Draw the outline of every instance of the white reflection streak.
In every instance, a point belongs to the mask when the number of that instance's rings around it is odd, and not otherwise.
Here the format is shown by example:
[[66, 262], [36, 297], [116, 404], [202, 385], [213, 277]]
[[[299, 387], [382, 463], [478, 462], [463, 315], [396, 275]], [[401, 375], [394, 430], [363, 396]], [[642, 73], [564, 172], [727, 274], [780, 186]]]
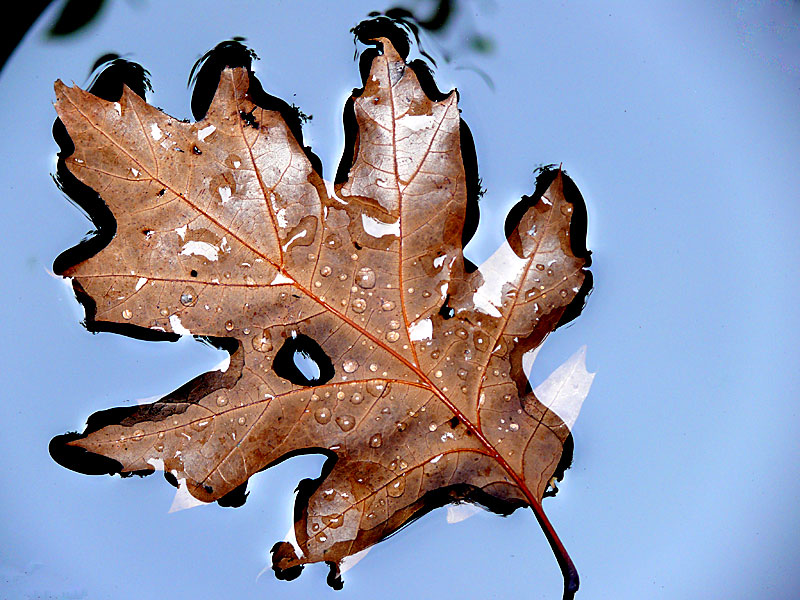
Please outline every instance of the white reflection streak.
[[[584, 345], [553, 372], [534, 391], [539, 402], [558, 415], [571, 431], [595, 377], [595, 373], [589, 373], [586, 368], [586, 346]], [[540, 348], [523, 356], [523, 368], [528, 375]]]
[[446, 520], [448, 524], [454, 524], [460, 522], [469, 518], [480, 512], [482, 509], [475, 505], [470, 503], [461, 503], [463, 504], [448, 505], [446, 516]]
[[[554, 371], [534, 391], [539, 401], [559, 416], [568, 428], [572, 430], [584, 401], [588, 394], [596, 373], [589, 373], [586, 369], [585, 360], [587, 347], [584, 345]], [[447, 523], [452, 524], [462, 521], [478, 513], [481, 509], [471, 504], [448, 505], [447, 514]], [[523, 369], [529, 375], [534, 361], [541, 346], [523, 355]]]
[[508, 243], [504, 242], [492, 256], [480, 266], [480, 272], [485, 280], [473, 295], [473, 304], [479, 310], [490, 316], [497, 317], [503, 317], [499, 309], [503, 304], [504, 286], [513, 286], [515, 282], [519, 280], [530, 260], [521, 258], [515, 254]]

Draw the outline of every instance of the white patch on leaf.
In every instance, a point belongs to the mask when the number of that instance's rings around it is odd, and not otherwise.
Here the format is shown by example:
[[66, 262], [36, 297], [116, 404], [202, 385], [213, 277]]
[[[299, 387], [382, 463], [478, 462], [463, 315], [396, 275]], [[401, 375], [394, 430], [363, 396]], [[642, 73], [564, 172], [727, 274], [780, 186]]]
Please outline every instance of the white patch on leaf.
[[400, 236], [400, 218], [393, 223], [386, 223], [362, 213], [362, 225], [365, 232], [371, 236], [377, 238], [388, 235]]
[[274, 285], [289, 284], [293, 283], [293, 280], [286, 276], [282, 273], [278, 272], [273, 280], [269, 285]]
[[197, 136], [200, 141], [204, 141], [206, 137], [207, 137], [217, 129], [214, 125], [210, 125], [200, 130], [199, 129]]
[[432, 323], [431, 319], [427, 318], [416, 321], [410, 325], [408, 329], [409, 337], [410, 341], [418, 341], [432, 338]]
[[215, 246], [207, 242], [199, 241], [189, 241], [184, 244], [179, 255], [187, 255], [185, 256], [197, 255], [202, 256], [211, 261], [218, 261], [219, 249]]
[[286, 218], [286, 207], [279, 209], [276, 213], [276, 218], [278, 222], [279, 227], [284, 228], [288, 227], [288, 222]]
[[500, 309], [504, 300], [512, 288], [508, 281], [518, 281], [530, 261], [518, 257], [506, 241], [479, 269], [485, 280], [472, 296], [474, 306], [483, 313], [493, 317], [502, 317]]
[[178, 315], [172, 314], [169, 318], [170, 325], [174, 333], [181, 335], [192, 335], [191, 331], [183, 326], [180, 319]]
[[418, 131], [432, 128], [434, 125], [434, 117], [431, 115], [405, 115], [399, 120], [399, 124], [413, 131]]

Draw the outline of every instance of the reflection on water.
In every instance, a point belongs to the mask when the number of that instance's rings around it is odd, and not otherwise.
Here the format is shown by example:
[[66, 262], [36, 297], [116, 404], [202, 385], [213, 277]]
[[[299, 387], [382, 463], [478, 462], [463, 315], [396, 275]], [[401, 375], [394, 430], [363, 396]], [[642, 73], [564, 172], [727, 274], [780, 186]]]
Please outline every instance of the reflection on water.
[[[207, 337], [202, 340], [229, 352], [231, 359], [228, 369], [206, 373], [152, 405], [106, 410], [90, 416], [83, 434], [66, 434], [52, 439], [50, 453], [59, 464], [85, 474], [148, 475], [153, 469], [123, 467], [123, 463], [74, 445], [105, 428], [120, 425], [128, 427], [181, 414], [213, 391], [232, 388], [242, 375], [244, 349], [236, 339]], [[204, 118], [212, 103], [223, 69], [230, 67], [244, 67], [251, 78], [246, 98], [262, 109], [279, 112], [317, 173], [322, 174], [321, 160], [303, 142], [302, 125], [309, 118], [295, 106], [265, 92], [251, 69], [256, 55], [239, 37], [218, 44], [196, 63], [189, 78], [193, 86], [191, 109], [196, 120]], [[365, 46], [359, 61], [363, 88], [354, 90], [344, 109], [345, 147], [334, 184], [345, 184], [358, 156], [360, 142], [354, 102], [375, 79], [370, 70], [375, 60], [384, 53], [378, 38], [389, 38], [403, 59], [411, 52], [409, 32], [418, 39], [418, 27], [442, 30], [449, 19], [450, 3], [442, 2], [439, 16], [429, 21], [413, 24], [410, 13], [396, 9], [361, 23], [353, 29], [356, 40]], [[65, 161], [75, 149], [62, 123], [57, 120], [53, 132], [60, 149], [56, 180], [60, 188], [91, 217], [98, 233], [58, 257], [53, 268], [60, 274], [94, 255], [111, 241], [117, 229], [115, 219], [98, 194], [71, 175]], [[517, 228], [538, 203], [551, 204], [544, 192], [563, 180], [564, 215], [570, 215], [567, 247], [588, 266], [591, 262], [585, 245], [586, 211], [583, 199], [569, 176], [560, 169], [541, 168], [534, 195], [524, 197], [508, 214], [505, 235], [519, 244]], [[385, 522], [382, 532], [367, 543], [367, 547], [440, 506], [456, 502], [473, 502], [504, 516], [527, 503], [517, 495], [504, 496], [468, 483], [438, 486], [426, 492], [417, 503], [396, 512], [402, 516]], [[300, 386], [321, 386], [335, 375], [332, 361], [315, 339], [293, 332], [274, 355], [271, 368], [280, 377]], [[104, 55], [94, 67], [100, 70], [90, 85], [90, 92], [110, 102], [119, 102], [124, 83], [143, 99], [150, 86], [147, 71], [141, 66], [115, 56]], [[592, 378], [575, 379], [576, 367], [571, 366], [563, 373], [554, 374], [558, 382], [547, 381], [535, 391], [552, 412], [562, 417], [559, 426], [571, 428]], [[467, 124], [459, 118], [462, 159], [466, 173], [466, 215], [460, 241], [465, 246], [478, 228], [478, 199], [482, 195], [474, 144]], [[172, 325], [173, 331], [96, 320], [94, 301], [75, 279], [75, 292], [86, 310], [86, 327], [91, 331], [109, 331], [147, 340], [173, 340], [190, 330]], [[179, 508], [199, 501], [217, 500], [221, 506], [240, 507], [247, 499], [246, 479], [219, 497], [210, 484], [187, 483], [188, 477], [176, 477], [176, 471], [165, 470], [165, 478], [183, 494]], [[332, 447], [319, 478], [300, 482], [295, 508], [298, 535], [307, 555], [311, 544], [305, 526], [309, 504], [333, 469], [338, 456]], [[273, 568], [278, 579], [296, 579], [306, 561], [291, 543], [279, 542], [272, 548]], [[564, 572], [566, 598], [577, 589], [577, 572], [549, 523], [535, 501], [533, 508]], [[428, 98], [441, 104], [450, 96], [438, 90], [431, 68], [420, 59], [407, 63]], [[579, 315], [593, 282], [588, 273], [573, 298], [552, 324], [561, 326]], [[565, 431], [564, 450], [544, 495], [555, 496], [555, 485], [571, 462], [572, 433]], [[544, 421], [549, 411], [539, 405], [528, 385], [523, 411]], [[339, 589], [342, 585], [338, 560], [330, 560], [329, 586]], [[321, 451], [313, 448], [288, 451], [265, 464], [261, 471], [294, 455]], [[239, 115], [245, 126], [258, 130], [261, 126], [254, 110]], [[437, 312], [445, 320], [459, 318], [446, 297]], [[195, 306], [198, 294], [193, 289], [181, 295], [183, 306]], [[374, 288], [374, 272], [359, 279], [360, 288]], [[382, 434], [374, 434], [368, 443], [373, 449], [382, 446]], [[457, 415], [448, 422], [450, 431], [465, 424]], [[315, 420], [326, 425], [332, 417], [315, 411]], [[164, 459], [149, 459], [149, 466], [164, 469]], [[560, 392], [566, 381], [575, 389], [568, 397]], [[136, 428], [131, 437], [134, 442], [147, 434]], [[536, 334], [527, 347], [540, 343], [545, 334]], [[350, 428], [340, 415], [336, 420], [343, 432]], [[465, 260], [465, 270], [472, 273], [477, 267]], [[453, 432], [445, 431], [442, 440], [455, 438]], [[518, 431], [520, 426], [513, 422], [508, 431]], [[324, 544], [322, 533], [313, 538]], [[401, 487], [394, 495], [398, 497], [404, 493]], [[196, 145], [193, 153], [202, 154]]]

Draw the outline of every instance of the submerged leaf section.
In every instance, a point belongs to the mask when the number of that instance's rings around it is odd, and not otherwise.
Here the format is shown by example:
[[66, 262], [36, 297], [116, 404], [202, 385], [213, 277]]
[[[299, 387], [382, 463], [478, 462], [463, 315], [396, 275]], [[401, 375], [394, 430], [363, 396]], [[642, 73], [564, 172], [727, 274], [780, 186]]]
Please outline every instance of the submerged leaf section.
[[[75, 147], [65, 163], [73, 176], [100, 195], [116, 221], [116, 233], [99, 252], [63, 269], [87, 307], [87, 322], [96, 328], [118, 326], [208, 339], [232, 353], [227, 370], [205, 373], [155, 403], [93, 414], [84, 432], [56, 438], [50, 448], [61, 464], [90, 473], [143, 474], [161, 468], [189, 499], [240, 506], [248, 478], [291, 454], [317, 451], [331, 456], [321, 478], [300, 488], [294, 530], [297, 545], [276, 544], [273, 560], [278, 576], [293, 578], [304, 563], [324, 561], [334, 564], [373, 545], [431, 507], [456, 500], [473, 500], [505, 513], [525, 504], [535, 510], [557, 552], [564, 552], [539, 505], [560, 459], [571, 422], [531, 391], [521, 358], [560, 324], [579, 313], [590, 284], [583, 200], [560, 169], [543, 172], [535, 195], [523, 199], [509, 218], [506, 243], [477, 270], [466, 269], [462, 251], [469, 185], [463, 157], [461, 121], [455, 92], [430, 96], [416, 71], [387, 38], [379, 38], [362, 89], [355, 90], [344, 118], [353, 125], [338, 184], [326, 184], [281, 112], [254, 103], [252, 74], [245, 68], [225, 68], [205, 118], [190, 124], [168, 116], [125, 87], [118, 101], [106, 101], [80, 89], [56, 82], [56, 109]], [[560, 555], [567, 576], [577, 580]]]

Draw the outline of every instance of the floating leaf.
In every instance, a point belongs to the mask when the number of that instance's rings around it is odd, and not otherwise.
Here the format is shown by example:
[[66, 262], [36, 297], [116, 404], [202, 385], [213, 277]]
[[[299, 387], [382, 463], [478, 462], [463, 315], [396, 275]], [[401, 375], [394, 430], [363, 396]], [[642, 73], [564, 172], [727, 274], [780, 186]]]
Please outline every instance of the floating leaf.
[[577, 189], [559, 169], [541, 173], [536, 193], [516, 206], [506, 224], [507, 241], [477, 271], [467, 267], [462, 253], [469, 192], [457, 95], [432, 93], [420, 65], [408, 64], [388, 38], [377, 38], [368, 74], [346, 107], [345, 121], [353, 124], [339, 182], [327, 185], [282, 113], [255, 104], [260, 88], [246, 68], [225, 68], [205, 118], [192, 124], [169, 117], [126, 87], [117, 102], [56, 82], [56, 109], [76, 149], [65, 161], [70, 173], [99, 194], [116, 220], [116, 234], [96, 254], [61, 269], [85, 304], [89, 328], [197, 336], [230, 350], [228, 368], [203, 374], [155, 403], [94, 414], [83, 433], [54, 438], [50, 450], [60, 463], [83, 472], [147, 473], [160, 468], [183, 494], [177, 508], [192, 500], [237, 505], [244, 501], [247, 478], [286, 457], [303, 452], [325, 452], [330, 458], [319, 480], [301, 485], [296, 506], [295, 544], [276, 544], [272, 563], [280, 578], [294, 578], [303, 564], [324, 561], [333, 565], [331, 580], [337, 586], [336, 564], [380, 541], [426, 510], [454, 501], [474, 501], [506, 514], [520, 506], [532, 506], [558, 556], [569, 591], [577, 588], [577, 573], [540, 507], [543, 494], [560, 458], [570, 425], [531, 392], [521, 359], [559, 325], [577, 315], [591, 286], [585, 245], [585, 209]]

